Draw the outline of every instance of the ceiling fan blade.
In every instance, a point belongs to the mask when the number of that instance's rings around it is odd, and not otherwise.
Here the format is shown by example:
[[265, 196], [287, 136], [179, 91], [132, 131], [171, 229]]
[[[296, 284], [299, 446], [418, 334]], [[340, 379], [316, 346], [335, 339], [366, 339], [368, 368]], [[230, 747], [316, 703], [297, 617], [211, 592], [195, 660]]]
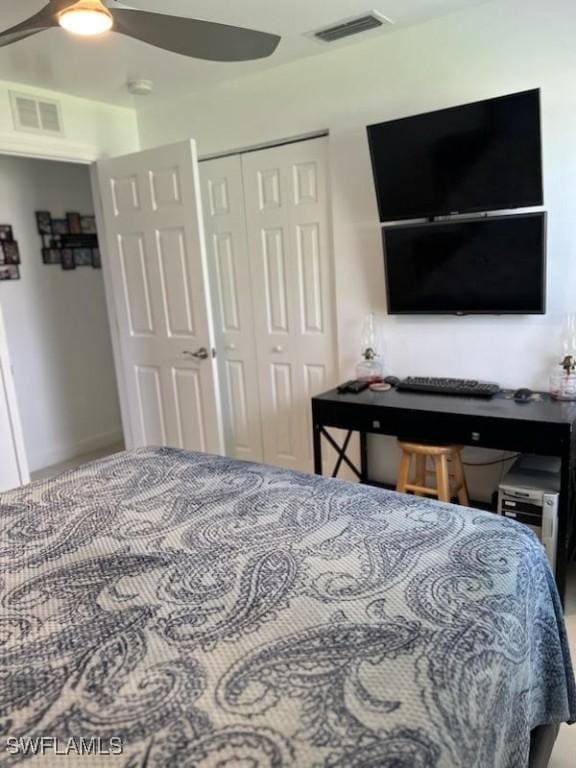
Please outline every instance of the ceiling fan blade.
[[276, 35], [212, 22], [133, 9], [109, 7], [114, 19], [114, 31], [175, 53], [196, 58], [225, 62], [244, 61], [267, 57], [273, 53], [281, 38]]
[[0, 33], [0, 47], [4, 47], [36, 34], [50, 28], [59, 25], [54, 3], [51, 3], [42, 9], [36, 14], [25, 21], [11, 28]]

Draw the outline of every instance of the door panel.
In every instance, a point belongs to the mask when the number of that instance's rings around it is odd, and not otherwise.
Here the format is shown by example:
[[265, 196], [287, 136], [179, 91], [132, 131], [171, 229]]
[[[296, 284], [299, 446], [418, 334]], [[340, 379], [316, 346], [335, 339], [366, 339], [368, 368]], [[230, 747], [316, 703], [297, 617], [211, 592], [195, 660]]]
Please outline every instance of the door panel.
[[135, 365], [134, 368], [138, 397], [141, 445], [167, 445], [167, 437], [160, 376], [160, 369], [156, 367]]
[[227, 360], [225, 364], [226, 366], [226, 375], [228, 388], [232, 405], [231, 414], [234, 420], [232, 425], [234, 432], [236, 445], [238, 449], [247, 452], [250, 450], [250, 431], [249, 397], [246, 385], [246, 372], [244, 362], [239, 360]]
[[310, 398], [335, 383], [336, 373], [335, 326], [327, 174], [326, 139], [317, 139], [244, 154], [241, 161], [244, 185], [250, 263], [253, 295], [260, 298], [254, 304], [254, 318], [261, 397], [262, 426], [265, 462], [308, 471], [312, 470]]
[[160, 444], [218, 453], [224, 452], [216, 364], [210, 352], [205, 360], [193, 355], [201, 348], [211, 350], [214, 344], [198, 172], [194, 142], [182, 143], [101, 162], [97, 165], [108, 248], [103, 263], [111, 289], [118, 325], [121, 357], [127, 396], [127, 417], [135, 445]]
[[268, 316], [268, 328], [270, 333], [289, 333], [287, 289], [286, 278], [285, 250], [283, 240], [283, 230], [278, 228], [271, 230], [262, 230], [262, 241], [263, 245], [262, 260], [262, 270], [265, 276], [265, 293]]
[[164, 208], [170, 206], [182, 206], [181, 185], [179, 168], [175, 166], [173, 167], [154, 170], [150, 171], [150, 178], [152, 201], [152, 206], [155, 211], [160, 211]]
[[132, 336], [139, 335], [152, 335], [155, 330], [153, 321], [149, 287], [148, 270], [146, 262], [144, 240], [141, 235], [130, 235], [125, 237], [120, 235], [118, 239], [118, 244], [125, 298], [128, 314], [130, 332]]
[[223, 394], [227, 451], [231, 456], [254, 461], [263, 461], [258, 373], [254, 333], [253, 304], [262, 301], [261, 297], [253, 296], [247, 247], [244, 199], [240, 158], [236, 156], [200, 163], [207, 238], [208, 262], [214, 296], [216, 336]]
[[320, 256], [320, 235], [318, 223], [301, 226], [297, 225], [297, 244], [301, 307], [302, 312], [301, 319], [301, 327], [302, 333], [320, 333], [324, 332], [321, 267]]
[[198, 446], [198, 450], [206, 451], [208, 443], [205, 424], [202, 411], [202, 397], [200, 375], [198, 371], [188, 368], [176, 367], [172, 370], [175, 399], [178, 417], [177, 421], [179, 444], [182, 449], [195, 442]]
[[186, 255], [185, 234], [183, 228], [161, 230], [157, 231], [157, 248], [161, 280], [161, 286], [167, 333], [171, 337], [187, 338], [196, 336], [195, 328], [194, 315], [189, 288], [191, 282]]
[[273, 405], [274, 421], [267, 426], [266, 431], [272, 433], [276, 452], [275, 458], [291, 463], [298, 458], [299, 446], [299, 428], [297, 414], [297, 404], [295, 396], [294, 373], [292, 364], [285, 362], [275, 362], [270, 364], [271, 384], [271, 397]]
[[215, 234], [212, 239], [216, 277], [216, 285], [219, 302], [222, 332], [241, 331], [240, 313], [239, 309], [242, 298], [238, 296], [238, 279], [234, 253], [234, 242], [230, 232], [219, 235]]

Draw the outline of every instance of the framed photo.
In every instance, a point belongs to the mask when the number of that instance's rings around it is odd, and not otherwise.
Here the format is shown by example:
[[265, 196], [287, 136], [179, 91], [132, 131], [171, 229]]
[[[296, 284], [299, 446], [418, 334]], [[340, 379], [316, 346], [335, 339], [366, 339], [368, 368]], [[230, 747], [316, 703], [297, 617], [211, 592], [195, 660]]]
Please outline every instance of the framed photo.
[[20, 280], [20, 273], [18, 265], [0, 265], [0, 280]]
[[48, 235], [52, 234], [52, 221], [50, 212], [46, 211], [37, 211], [36, 216], [37, 226], [39, 234], [44, 235]]
[[42, 253], [43, 263], [49, 265], [61, 264], [61, 250], [53, 248], [43, 248]]
[[53, 234], [59, 235], [68, 234], [69, 230], [68, 229], [68, 223], [67, 219], [52, 219], [52, 230]]
[[72, 234], [78, 234], [82, 233], [81, 221], [81, 217], [79, 213], [70, 212], [66, 214], [68, 226], [68, 232]]
[[92, 266], [92, 250], [85, 248], [73, 248], [74, 256], [74, 260], [77, 267], [83, 267]]
[[18, 243], [14, 241], [1, 241], [2, 249], [4, 260], [5, 265], [20, 265], [20, 256], [19, 252]]
[[95, 216], [81, 216], [81, 229], [83, 233], [88, 234], [97, 234]]
[[11, 225], [0, 225], [0, 241], [4, 242], [7, 241], [13, 241], [13, 231]]
[[92, 264], [93, 268], [97, 269], [101, 269], [101, 257], [99, 248], [96, 248], [92, 249]]
[[76, 268], [75, 258], [73, 249], [63, 249], [60, 251], [61, 257], [61, 264], [63, 270], [72, 270]]

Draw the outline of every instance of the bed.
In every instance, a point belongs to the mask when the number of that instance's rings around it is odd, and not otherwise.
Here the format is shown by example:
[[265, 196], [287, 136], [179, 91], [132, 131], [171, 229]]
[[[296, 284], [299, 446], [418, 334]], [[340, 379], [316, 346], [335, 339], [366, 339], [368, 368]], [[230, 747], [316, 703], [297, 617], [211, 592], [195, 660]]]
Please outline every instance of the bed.
[[[0, 496], [0, 730], [12, 739], [50, 737], [61, 743], [98, 737], [100, 745], [122, 740], [121, 766], [271, 768], [294, 766], [333, 768], [520, 768], [528, 765], [532, 737], [532, 765], [548, 758], [545, 743], [559, 723], [576, 720], [576, 690], [559, 599], [543, 550], [529, 529], [487, 513], [291, 471], [166, 448], [126, 452]], [[0, 750], [0, 766], [18, 764], [25, 756]], [[50, 766], [52, 758], [48, 749], [41, 764]], [[102, 756], [102, 765], [112, 765], [113, 756]]]

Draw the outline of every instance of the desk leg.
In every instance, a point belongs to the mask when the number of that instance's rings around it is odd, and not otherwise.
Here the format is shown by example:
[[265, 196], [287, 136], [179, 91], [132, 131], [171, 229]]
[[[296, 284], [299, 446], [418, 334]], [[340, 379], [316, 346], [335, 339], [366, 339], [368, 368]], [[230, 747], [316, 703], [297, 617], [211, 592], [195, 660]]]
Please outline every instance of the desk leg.
[[359, 432], [360, 448], [360, 465], [361, 471], [360, 482], [365, 484], [368, 480], [369, 475], [368, 464], [368, 449], [367, 445], [368, 439], [367, 433], [363, 432]]
[[314, 473], [318, 475], [323, 475], [322, 458], [322, 444], [321, 425], [317, 423], [313, 423], [313, 449], [314, 469]]

